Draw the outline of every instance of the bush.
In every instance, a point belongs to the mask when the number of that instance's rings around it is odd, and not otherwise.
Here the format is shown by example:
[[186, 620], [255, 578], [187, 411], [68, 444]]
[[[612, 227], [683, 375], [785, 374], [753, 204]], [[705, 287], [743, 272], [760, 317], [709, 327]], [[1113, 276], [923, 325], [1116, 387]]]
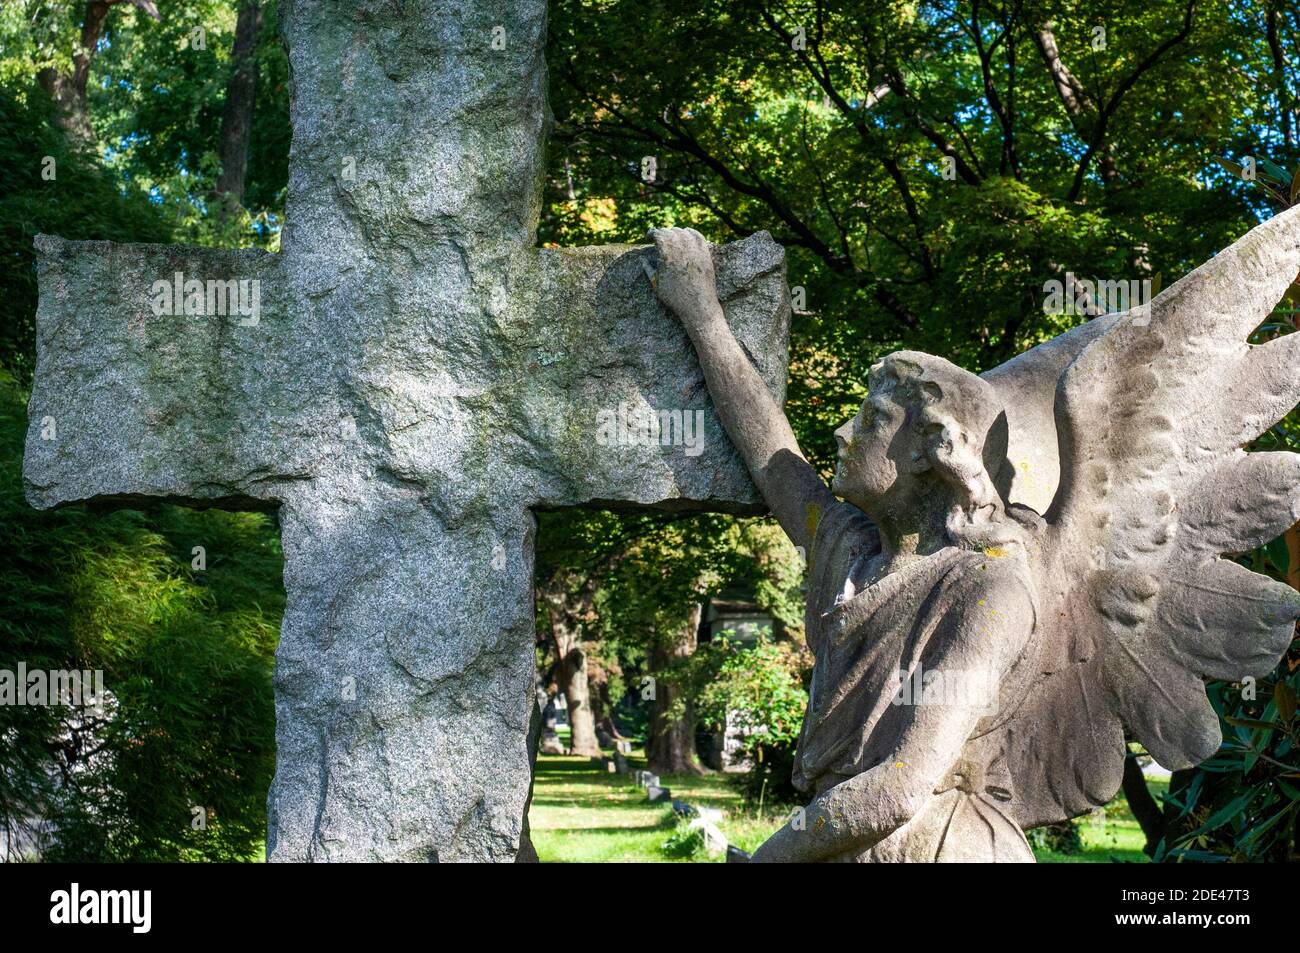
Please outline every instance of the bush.
[[1036, 850], [1048, 850], [1059, 854], [1074, 855], [1083, 853], [1083, 845], [1077, 820], [1069, 820], [1061, 823], [1035, 828], [1025, 832], [1029, 845]]
[[736, 649], [726, 637], [697, 652], [697, 679], [705, 683], [697, 695], [696, 709], [701, 722], [718, 732], [725, 728], [728, 718], [744, 732], [741, 750], [754, 766], [736, 782], [747, 801], [758, 803], [800, 803], [803, 797], [791, 784], [794, 756], [808, 699], [801, 676], [805, 661], [802, 653], [789, 642], [774, 642], [762, 636], [753, 647]]
[[[44, 850], [47, 860], [240, 860], [252, 857], [265, 836], [265, 804], [274, 761], [273, 656], [283, 604], [279, 537], [269, 519], [259, 514], [191, 511], [165, 505], [98, 515], [81, 504], [39, 513], [22, 496], [21, 463], [26, 424], [23, 396], [12, 379], [0, 372], [0, 669], [102, 670], [113, 704], [112, 717], [87, 724], [80, 708], [0, 705], [0, 826], [11, 831], [35, 817], [52, 824], [54, 841]], [[192, 570], [190, 550], [197, 544], [206, 547], [207, 570]]]
[[[72, 151], [52, 121], [53, 107], [44, 95], [33, 90], [25, 103], [19, 101], [13, 90], [0, 86], [0, 169], [4, 170], [4, 187], [0, 192], [0, 286], [6, 290], [0, 309], [0, 368], [7, 369], [23, 382], [30, 380], [34, 352], [37, 293], [34, 238], [43, 232], [71, 239], [99, 239], [126, 242], [165, 242], [171, 236], [159, 210], [140, 195], [129, 193], [87, 153]], [[43, 177], [52, 168], [54, 179]]]
[[705, 850], [705, 841], [703, 831], [698, 828], [690, 828], [688, 820], [679, 820], [674, 831], [660, 846], [661, 852], [667, 857], [675, 859], [690, 859], [703, 855]]

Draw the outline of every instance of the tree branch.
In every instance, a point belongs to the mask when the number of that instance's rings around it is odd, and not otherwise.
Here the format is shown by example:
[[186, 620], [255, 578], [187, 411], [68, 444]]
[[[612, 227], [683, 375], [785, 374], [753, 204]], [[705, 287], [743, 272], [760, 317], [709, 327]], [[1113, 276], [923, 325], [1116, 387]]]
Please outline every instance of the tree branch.
[[1078, 165], [1070, 191], [1067, 196], [1068, 201], [1076, 201], [1081, 193], [1086, 172], [1092, 157], [1105, 139], [1108, 125], [1118, 108], [1124, 96], [1167, 52], [1187, 39], [1193, 28], [1196, 0], [1189, 0], [1181, 29], [1172, 37], [1163, 42], [1137, 66], [1133, 73], [1126, 77], [1099, 112], [1088, 146]]

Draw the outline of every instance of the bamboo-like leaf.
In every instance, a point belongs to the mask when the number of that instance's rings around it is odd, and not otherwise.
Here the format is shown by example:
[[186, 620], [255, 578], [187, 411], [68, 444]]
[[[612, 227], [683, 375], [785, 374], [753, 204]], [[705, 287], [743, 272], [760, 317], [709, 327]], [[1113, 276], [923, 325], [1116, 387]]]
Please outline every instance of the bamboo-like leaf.
[[1265, 172], [1270, 177], [1283, 184], [1289, 183], [1291, 179], [1291, 174], [1277, 164], [1266, 158], [1257, 159], [1259, 168]]
[[1203, 825], [1190, 835], [1188, 839], [1211, 832], [1226, 823], [1243, 810], [1255, 797], [1256, 791], [1252, 789], [1245, 792], [1225, 805], [1209, 817]]
[[1264, 833], [1279, 821], [1290, 814], [1292, 806], [1288, 805], [1276, 813], [1268, 820], [1254, 827], [1241, 841], [1239, 845], [1243, 849], [1252, 844]]
[[1228, 171], [1239, 178], [1244, 178], [1244, 170], [1242, 166], [1225, 158], [1219, 157], [1215, 157], [1215, 161]]
[[1232, 725], [1241, 727], [1263, 729], [1273, 729], [1279, 726], [1273, 722], [1230, 716], [1225, 716], [1224, 720]]
[[1297, 701], [1295, 690], [1285, 681], [1279, 681], [1276, 685], [1274, 691], [1274, 697], [1279, 715], [1284, 722], [1290, 722], [1296, 713]]

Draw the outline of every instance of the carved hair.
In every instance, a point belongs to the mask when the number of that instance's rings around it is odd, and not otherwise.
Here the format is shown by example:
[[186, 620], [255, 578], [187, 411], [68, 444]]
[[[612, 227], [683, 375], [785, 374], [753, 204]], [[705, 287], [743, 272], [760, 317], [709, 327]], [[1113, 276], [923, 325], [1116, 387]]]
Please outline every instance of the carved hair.
[[920, 353], [903, 351], [888, 355], [879, 368], [895, 380], [909, 409], [907, 425], [917, 428], [924, 437], [925, 450], [934, 471], [952, 491], [952, 503], [945, 522], [952, 543], [967, 550], [1024, 545], [1043, 523], [1037, 514], [1025, 507], [1007, 504], [990, 478], [1001, 467], [1007, 452], [1007, 422], [1003, 405], [993, 385], [944, 359]]

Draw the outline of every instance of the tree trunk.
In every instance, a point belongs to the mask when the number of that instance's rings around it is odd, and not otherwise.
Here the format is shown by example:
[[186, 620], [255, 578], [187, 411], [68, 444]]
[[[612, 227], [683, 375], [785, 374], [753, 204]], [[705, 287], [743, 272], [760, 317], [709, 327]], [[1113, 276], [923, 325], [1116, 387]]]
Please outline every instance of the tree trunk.
[[[66, 72], [53, 67], [43, 69], [37, 73], [38, 83], [57, 105], [56, 121], [73, 147], [92, 145], [95, 138], [91, 124], [87, 96], [87, 88], [92, 60], [102, 37], [110, 8], [124, 0], [88, 0], [83, 17], [81, 37], [73, 56], [72, 71]], [[157, 21], [161, 18], [152, 0], [129, 0], [132, 4]]]
[[1285, 145], [1288, 149], [1294, 146], [1295, 140], [1292, 130], [1290, 98], [1286, 74], [1286, 57], [1278, 34], [1279, 4], [1275, 2], [1269, 2], [1266, 13], [1266, 36], [1273, 62], [1275, 90], [1278, 102], [1278, 117]]
[[692, 610], [688, 621], [675, 639], [656, 639], [652, 654], [652, 675], [655, 680], [647, 752], [648, 770], [659, 775], [699, 775], [704, 773], [696, 756], [693, 712], [689, 701], [672, 672], [673, 664], [691, 656], [695, 650], [697, 633], [703, 607], [697, 604]]
[[1123, 768], [1122, 789], [1129, 806], [1145, 837], [1144, 853], [1152, 857], [1160, 841], [1166, 833], [1166, 821], [1163, 811], [1151, 794], [1135, 754], [1127, 752]]
[[548, 610], [549, 628], [556, 652], [555, 680], [566, 699], [571, 733], [569, 754], [599, 757], [603, 754], [598, 743], [589, 691], [586, 653], [582, 647], [582, 622], [590, 612], [591, 585], [584, 586], [573, 592], [571, 574], [564, 570], [541, 586], [541, 593]]
[[[1097, 105], [1062, 60], [1054, 36], [1054, 24], [1049, 21], [1038, 26], [1034, 33], [1034, 37], [1051, 76], [1060, 99], [1078, 132], [1098, 113]], [[1101, 151], [1101, 170], [1104, 183], [1108, 186], [1118, 178], [1113, 143], [1106, 141]]]
[[571, 735], [569, 754], [598, 757], [603, 754], [597, 740], [595, 722], [590, 697], [586, 654], [576, 638], [566, 639], [568, 646], [563, 646], [561, 639], [557, 637], [557, 645], [560, 649], [560, 661], [557, 667], [557, 680], [566, 698]]
[[257, 37], [262, 21], [261, 0], [244, 0], [239, 9], [233, 46], [231, 72], [227, 85], [220, 132], [219, 153], [221, 171], [216, 186], [217, 193], [234, 205], [242, 205], [245, 189], [248, 152], [251, 134], [251, 124], [255, 101], [257, 75], [255, 54]]
[[611, 674], [618, 674], [617, 663], [608, 664], [603, 661], [589, 659], [588, 670], [590, 693], [593, 714], [595, 719], [598, 740], [612, 748], [618, 741], [625, 739], [614, 717], [614, 705], [610, 697], [609, 680]]

